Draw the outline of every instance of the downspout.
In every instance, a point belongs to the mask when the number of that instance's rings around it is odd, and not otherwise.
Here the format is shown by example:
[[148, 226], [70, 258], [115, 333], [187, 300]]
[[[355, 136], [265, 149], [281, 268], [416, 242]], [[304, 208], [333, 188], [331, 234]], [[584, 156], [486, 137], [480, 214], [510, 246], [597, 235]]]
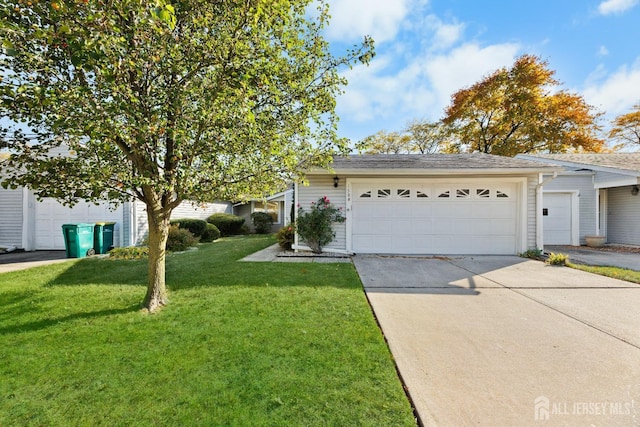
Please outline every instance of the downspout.
[[[299, 204], [299, 182], [295, 182], [294, 185], [294, 202], [295, 204]], [[294, 241], [292, 247], [296, 253], [297, 251], [298, 253], [299, 237], [297, 231], [295, 232], [294, 233]], [[298, 210], [294, 204], [293, 210], [294, 208], [294, 223], [297, 224], [298, 218]]]
[[[536, 189], [536, 245], [538, 250], [543, 250], [544, 246], [543, 233], [543, 225], [542, 210], [543, 194], [542, 190], [544, 185], [553, 180], [557, 178], [559, 172], [553, 172], [553, 175], [545, 180], [537, 184]], [[542, 179], [542, 174], [540, 174], [540, 179]]]

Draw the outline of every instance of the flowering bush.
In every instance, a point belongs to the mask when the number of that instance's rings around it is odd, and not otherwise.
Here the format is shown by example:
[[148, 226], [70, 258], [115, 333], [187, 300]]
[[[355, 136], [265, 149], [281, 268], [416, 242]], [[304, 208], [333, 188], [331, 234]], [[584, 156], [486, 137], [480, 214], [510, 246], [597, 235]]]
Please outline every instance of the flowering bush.
[[281, 248], [285, 250], [292, 250], [292, 245], [294, 241], [294, 236], [295, 224], [292, 223], [280, 229], [277, 234], [276, 237]]
[[336, 235], [332, 228], [332, 223], [336, 222], [341, 223], [345, 221], [341, 208], [334, 207], [325, 195], [316, 202], [311, 202], [311, 211], [306, 211], [301, 207], [298, 208], [298, 215], [296, 229], [300, 237], [304, 240], [314, 253], [321, 253], [322, 247], [331, 242]]

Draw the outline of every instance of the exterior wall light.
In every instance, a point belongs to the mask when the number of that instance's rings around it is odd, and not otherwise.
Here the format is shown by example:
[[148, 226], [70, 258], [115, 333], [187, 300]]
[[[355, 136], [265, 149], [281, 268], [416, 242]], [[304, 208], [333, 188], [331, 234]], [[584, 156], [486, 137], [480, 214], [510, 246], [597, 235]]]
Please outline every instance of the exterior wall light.
[[638, 195], [639, 191], [639, 187], [637, 185], [633, 185], [635, 186], [632, 186], [631, 190], [631, 194], [635, 196]]
[[339, 183], [339, 178], [336, 174], [333, 179], [334, 187], [337, 188]]

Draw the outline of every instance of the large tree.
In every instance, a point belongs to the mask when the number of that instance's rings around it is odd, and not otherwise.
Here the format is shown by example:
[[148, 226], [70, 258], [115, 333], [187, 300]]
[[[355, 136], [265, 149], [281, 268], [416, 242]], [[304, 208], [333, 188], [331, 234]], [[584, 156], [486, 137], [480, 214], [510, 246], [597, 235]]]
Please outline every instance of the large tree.
[[597, 123], [600, 114], [593, 111], [581, 96], [559, 89], [560, 83], [553, 77], [554, 72], [548, 68], [548, 63], [533, 55], [524, 55], [516, 60], [512, 68], [502, 68], [471, 86], [454, 93], [450, 106], [446, 110], [443, 122], [451, 128], [456, 140], [449, 147], [450, 151], [472, 152], [476, 151], [501, 155], [514, 156], [519, 153], [551, 152], [599, 152], [605, 148], [603, 139], [596, 137], [600, 129]]
[[439, 152], [441, 148], [445, 146], [448, 136], [446, 129], [441, 122], [432, 123], [427, 121], [413, 120], [407, 124], [405, 128], [400, 132], [395, 131], [389, 132], [383, 130], [378, 132], [363, 139], [356, 144], [356, 149], [367, 154], [403, 154], [418, 153], [422, 154]]
[[[327, 166], [333, 152], [346, 150], [346, 144], [336, 133], [335, 97], [346, 82], [338, 74], [338, 67], [368, 61], [374, 51], [370, 38], [341, 57], [332, 56], [322, 32], [328, 21], [327, 5], [321, 0], [52, 0], [7, 0], [0, 11], [0, 37], [4, 51], [0, 58], [0, 106], [4, 124], [0, 140], [10, 148], [11, 156], [5, 163], [5, 186], [29, 186], [40, 197], [51, 196], [71, 205], [79, 200], [121, 202], [135, 197], [146, 204], [149, 227], [148, 289], [143, 305], [152, 311], [168, 303], [165, 282], [165, 251], [171, 211], [184, 200], [206, 201], [269, 193], [311, 166]], [[51, 156], [62, 146], [70, 148], [67, 156]], [[309, 15], [307, 7], [316, 4], [319, 12]]]
[[619, 116], [614, 119], [612, 123], [613, 126], [609, 133], [609, 137], [617, 141], [622, 145], [640, 147], [640, 104], [636, 104], [630, 112]]

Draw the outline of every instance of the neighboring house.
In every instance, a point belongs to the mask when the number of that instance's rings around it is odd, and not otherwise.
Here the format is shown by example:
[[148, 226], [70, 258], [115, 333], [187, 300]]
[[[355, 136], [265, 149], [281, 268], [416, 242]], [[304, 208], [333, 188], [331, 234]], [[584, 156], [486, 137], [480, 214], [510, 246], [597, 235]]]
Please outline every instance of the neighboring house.
[[291, 188], [281, 192], [277, 193], [263, 199], [253, 199], [248, 202], [233, 204], [233, 213], [244, 218], [246, 224], [250, 230], [254, 230], [251, 214], [255, 212], [267, 212], [273, 217], [274, 221], [272, 227], [272, 232], [276, 232], [281, 228], [289, 223], [291, 219], [291, 214], [293, 206], [293, 198], [294, 190]]
[[518, 155], [519, 159], [537, 161], [554, 164], [564, 168], [555, 179], [551, 176], [545, 177], [548, 182], [544, 185], [543, 200], [544, 244], [585, 244], [585, 237], [593, 235], [606, 236], [608, 243], [640, 245], [640, 197], [639, 193], [640, 179], [640, 153], [610, 153], [606, 154], [552, 154]]
[[[71, 223], [114, 221], [114, 246], [132, 246], [141, 243], [147, 235], [148, 227], [145, 204], [139, 201], [128, 202], [114, 207], [105, 202], [98, 205], [82, 202], [71, 208], [63, 206], [54, 199], [48, 198], [38, 201], [32, 192], [25, 188], [21, 188], [13, 190], [0, 188], [0, 244], [29, 250], [59, 250], [65, 248], [62, 230], [62, 224]], [[205, 219], [211, 214], [221, 212], [231, 213], [231, 204], [227, 202], [219, 202], [196, 205], [189, 202], [184, 202], [172, 212], [172, 218], [194, 218]]]
[[[334, 158], [331, 171], [315, 170], [307, 173], [308, 186], [295, 185], [295, 198], [298, 204], [306, 209], [321, 197], [327, 196], [336, 207], [342, 207], [347, 221], [333, 226], [336, 233], [335, 240], [325, 247], [326, 251], [351, 253], [428, 254], [516, 254], [531, 249], [539, 248], [542, 222], [540, 205], [542, 196], [541, 175], [560, 171], [560, 168], [526, 160], [476, 153], [470, 154], [382, 155], [356, 155], [346, 158]], [[294, 249], [308, 249], [297, 235]]]

